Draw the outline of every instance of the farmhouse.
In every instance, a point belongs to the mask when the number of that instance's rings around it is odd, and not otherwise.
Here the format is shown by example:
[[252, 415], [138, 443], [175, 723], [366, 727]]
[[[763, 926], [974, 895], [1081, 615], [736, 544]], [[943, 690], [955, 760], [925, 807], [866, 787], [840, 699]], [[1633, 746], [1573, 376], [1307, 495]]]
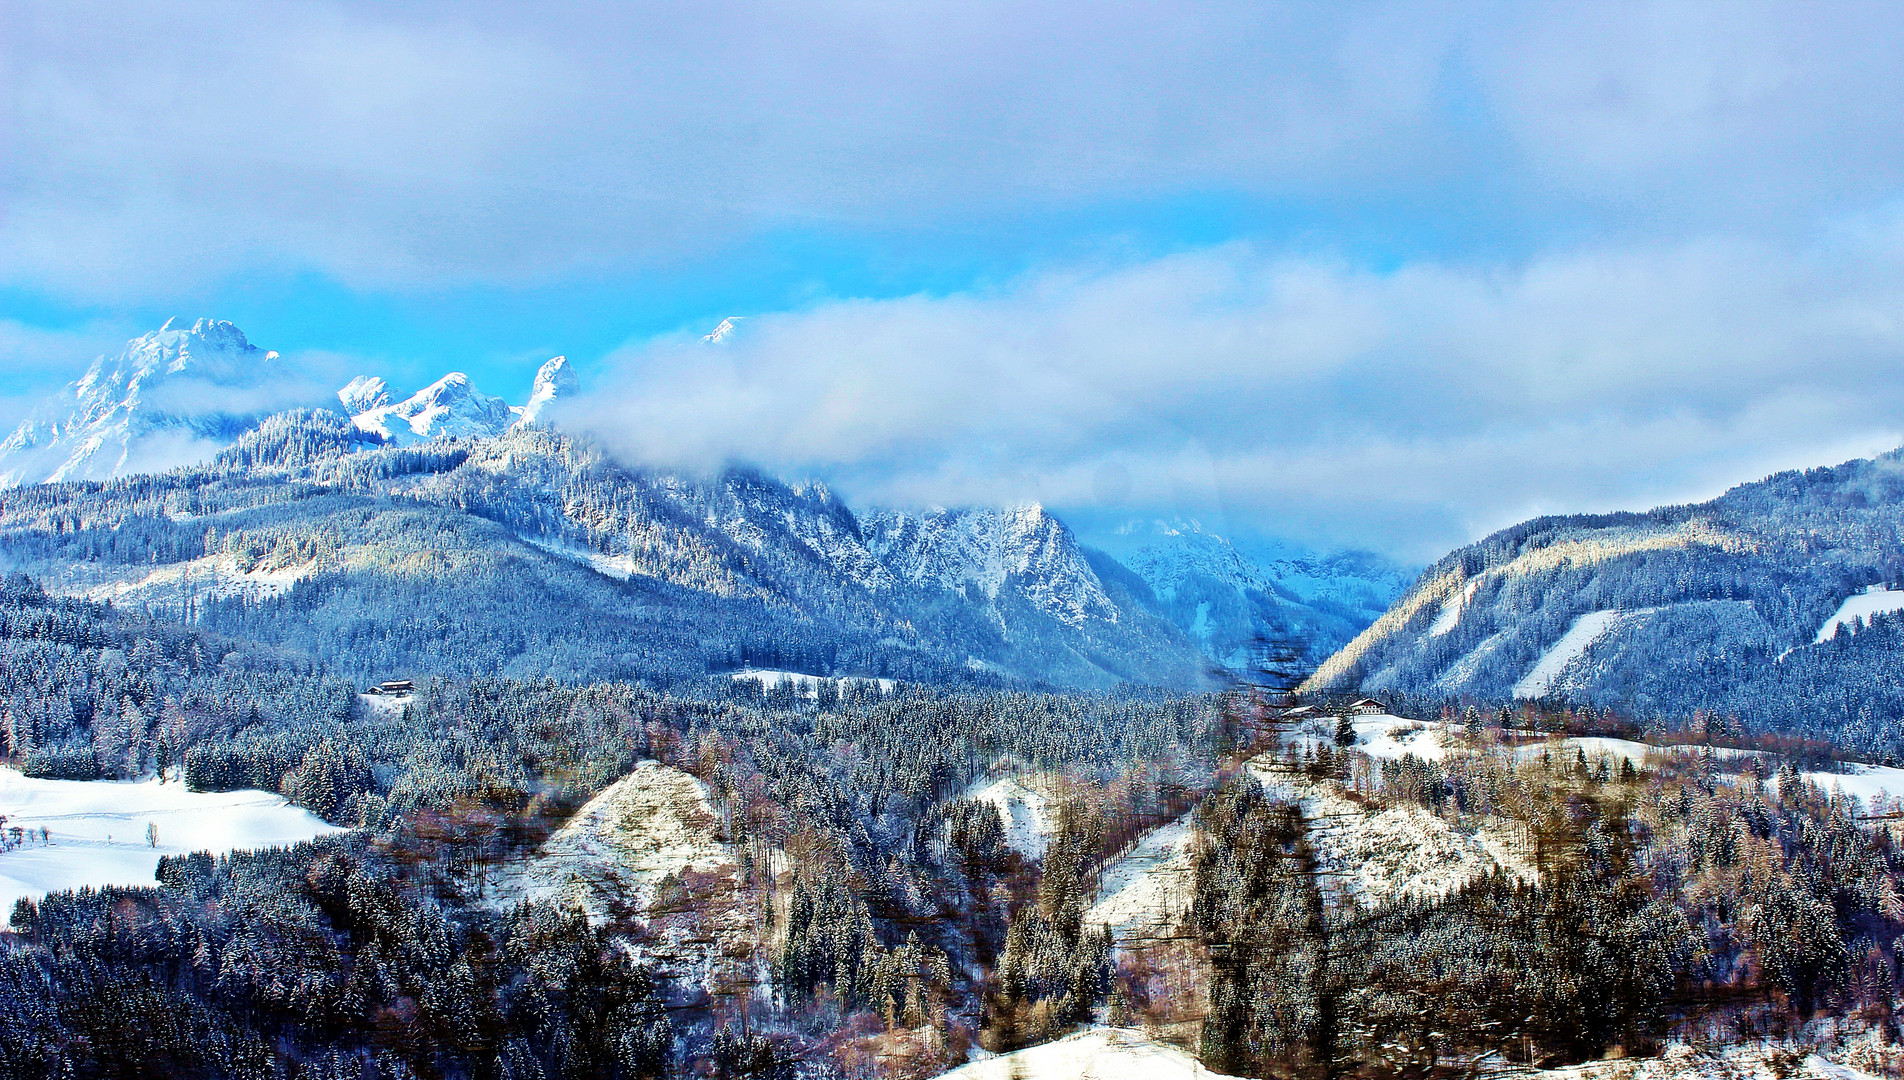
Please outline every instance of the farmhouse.
[[387, 695], [398, 696], [411, 694], [415, 688], [412, 680], [392, 680], [383, 682], [368, 689], [366, 693], [372, 695]]

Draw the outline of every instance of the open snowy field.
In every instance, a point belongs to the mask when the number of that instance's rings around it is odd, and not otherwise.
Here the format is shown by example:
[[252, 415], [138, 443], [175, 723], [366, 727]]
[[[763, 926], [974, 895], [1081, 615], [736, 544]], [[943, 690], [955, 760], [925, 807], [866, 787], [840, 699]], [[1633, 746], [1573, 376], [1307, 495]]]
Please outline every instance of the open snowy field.
[[[7, 917], [18, 898], [37, 898], [53, 891], [110, 885], [151, 886], [160, 857], [201, 851], [224, 852], [284, 846], [340, 830], [273, 793], [261, 791], [191, 792], [181, 783], [47, 780], [26, 777], [13, 769], [0, 767], [0, 810], [9, 829], [17, 825], [36, 837], [44, 827], [50, 835], [50, 844], [34, 839], [0, 856], [0, 919]], [[156, 827], [156, 845], [148, 842], [148, 826]]]
[[1093, 1028], [1054, 1041], [987, 1058], [942, 1074], [943, 1080], [1163, 1080], [1202, 1080], [1226, 1076], [1210, 1071], [1186, 1051], [1153, 1040], [1135, 1029]]
[[1000, 779], [976, 782], [965, 794], [966, 798], [992, 804], [998, 811], [1003, 822], [1006, 844], [1028, 859], [1042, 859], [1056, 830], [1056, 809], [1046, 791], [1050, 778], [1042, 776], [1007, 776]]
[[1094, 903], [1082, 916], [1087, 924], [1108, 926], [1119, 941], [1171, 933], [1191, 907], [1194, 886], [1192, 841], [1195, 835], [1188, 815], [1144, 835], [1131, 850], [1105, 868]]

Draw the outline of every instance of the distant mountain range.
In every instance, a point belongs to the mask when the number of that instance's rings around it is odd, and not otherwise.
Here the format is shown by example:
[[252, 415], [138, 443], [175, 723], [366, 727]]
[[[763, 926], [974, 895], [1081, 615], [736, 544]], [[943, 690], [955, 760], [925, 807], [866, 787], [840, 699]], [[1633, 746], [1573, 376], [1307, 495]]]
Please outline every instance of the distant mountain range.
[[792, 485], [745, 468], [703, 478], [618, 465], [559, 425], [580, 388], [565, 357], [541, 365], [521, 406], [484, 393], [456, 372], [404, 397], [368, 374], [300, 410], [276, 411], [295, 375], [229, 323], [201, 320], [138, 337], [43, 406], [0, 447], [0, 480], [26, 490], [0, 494], [0, 541], [11, 564], [45, 580], [50, 589], [143, 605], [321, 656], [369, 676], [437, 670], [672, 680], [743, 665], [936, 680], [1099, 686], [1128, 682], [1197, 687], [1247, 663], [1252, 639], [1268, 630], [1306, 635], [1319, 658], [1353, 635], [1401, 589], [1405, 575], [1372, 555], [1308, 555], [1259, 562], [1190, 523], [1122, 531], [1119, 559], [1081, 545], [1066, 525], [1040, 506], [854, 512], [821, 484]]

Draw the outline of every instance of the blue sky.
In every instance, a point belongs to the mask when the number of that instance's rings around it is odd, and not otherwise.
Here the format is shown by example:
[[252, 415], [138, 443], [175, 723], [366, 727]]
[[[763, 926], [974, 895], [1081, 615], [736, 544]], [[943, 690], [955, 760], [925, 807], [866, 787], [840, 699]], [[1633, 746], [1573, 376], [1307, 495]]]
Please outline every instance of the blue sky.
[[[695, 5], [38, 4], [14, 1], [0, 23], [0, 420], [168, 315], [226, 317], [260, 343], [328, 373], [374, 372], [411, 389], [452, 368], [515, 400], [543, 358], [566, 353], [586, 380], [594, 434], [632, 460], [699, 469], [738, 459], [831, 480], [856, 501], [906, 504], [1037, 499], [1088, 522], [1187, 514], [1223, 530], [1368, 546], [1416, 559], [1534, 513], [1636, 507], [1705, 496], [1778, 468], [1827, 463], [1904, 443], [1904, 89], [1893, 76], [1904, 20], [1896, 6], [1845, 4], [796, 4]], [[727, 314], [749, 318], [718, 350], [697, 339]]]

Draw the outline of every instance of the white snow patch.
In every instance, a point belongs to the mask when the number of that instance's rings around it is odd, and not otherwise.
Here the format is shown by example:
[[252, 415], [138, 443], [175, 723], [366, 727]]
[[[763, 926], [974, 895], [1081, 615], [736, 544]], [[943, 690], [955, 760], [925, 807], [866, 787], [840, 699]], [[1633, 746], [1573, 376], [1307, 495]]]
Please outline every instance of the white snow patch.
[[634, 574], [636, 569], [634, 561], [626, 556], [608, 555], [585, 548], [541, 537], [519, 536], [525, 543], [550, 555], [588, 567], [605, 576], [622, 581], [628, 581]]
[[1455, 629], [1462, 613], [1477, 591], [1481, 579], [1477, 577], [1469, 582], [1461, 590], [1444, 601], [1428, 631], [1428, 636], [1433, 637], [1443, 636]]
[[1188, 912], [1193, 892], [1193, 829], [1188, 815], [1146, 834], [1128, 852], [1105, 868], [1094, 904], [1082, 916], [1086, 924], [1108, 926], [1119, 941], [1171, 934]]
[[519, 890], [524, 897], [578, 903], [596, 921], [625, 913], [649, 914], [661, 882], [671, 874], [695, 873], [715, 876], [733, 871], [737, 861], [717, 837], [717, 819], [705, 784], [688, 774], [648, 759], [589, 801], [543, 845], [517, 882], [504, 883], [503, 893]]
[[1882, 766], [1852, 764], [1846, 766], [1846, 772], [1809, 771], [1802, 774], [1803, 778], [1828, 792], [1835, 790], [1858, 799], [1868, 807], [1878, 797], [1894, 798], [1904, 796], [1904, 769]]
[[1031, 859], [1042, 859], [1055, 832], [1054, 810], [1046, 795], [1016, 777], [1007, 777], [975, 787], [966, 794], [967, 798], [991, 804], [997, 808], [1004, 825], [1006, 843], [1014, 850]]
[[1863, 592], [1848, 597], [1831, 617], [1826, 620], [1817, 633], [1814, 644], [1834, 639], [1841, 626], [1850, 626], [1855, 630], [1876, 614], [1904, 610], [1904, 590], [1893, 590], [1881, 585], [1871, 585]]
[[[159, 783], [156, 778], [138, 782], [55, 780], [29, 777], [0, 765], [0, 810], [9, 829], [17, 825], [37, 835], [42, 826], [50, 831], [50, 846], [33, 841], [0, 856], [0, 921], [7, 917], [17, 900], [85, 886], [153, 886], [159, 857], [205, 851], [217, 853], [285, 846], [344, 830], [325, 822], [274, 793], [255, 790], [192, 792], [181, 782]], [[147, 825], [157, 826], [157, 846], [147, 843]]]
[[819, 687], [822, 681], [876, 683], [882, 693], [891, 693], [897, 681], [886, 678], [866, 678], [855, 676], [827, 677], [775, 669], [746, 668], [730, 673], [730, 677], [735, 680], [746, 679], [758, 679], [764, 688], [770, 688], [782, 683], [792, 683], [796, 692], [809, 699], [817, 698]]
[[49, 592], [99, 602], [143, 602], [158, 610], [183, 611], [187, 601], [236, 600], [254, 603], [284, 595], [317, 568], [314, 563], [277, 567], [242, 567], [235, 556], [221, 554], [152, 568], [111, 566], [107, 564], [80, 563], [51, 569], [43, 580]]
[[1398, 760], [1409, 755], [1424, 760], [1441, 761], [1448, 755], [1450, 749], [1442, 723], [1416, 721], [1385, 714], [1375, 714], [1355, 717], [1352, 722], [1357, 736], [1356, 750], [1378, 760]]
[[1542, 655], [1533, 667], [1511, 690], [1514, 698], [1538, 698], [1544, 696], [1572, 662], [1580, 657], [1595, 643], [1615, 629], [1622, 622], [1655, 609], [1642, 609], [1633, 611], [1610, 610], [1590, 612], [1579, 617], [1563, 636]]
[[1201, 1080], [1226, 1076], [1209, 1071], [1194, 1056], [1179, 1048], [1160, 1043], [1133, 1029], [1093, 1028], [1054, 1041], [987, 1058], [942, 1074], [941, 1080]]

